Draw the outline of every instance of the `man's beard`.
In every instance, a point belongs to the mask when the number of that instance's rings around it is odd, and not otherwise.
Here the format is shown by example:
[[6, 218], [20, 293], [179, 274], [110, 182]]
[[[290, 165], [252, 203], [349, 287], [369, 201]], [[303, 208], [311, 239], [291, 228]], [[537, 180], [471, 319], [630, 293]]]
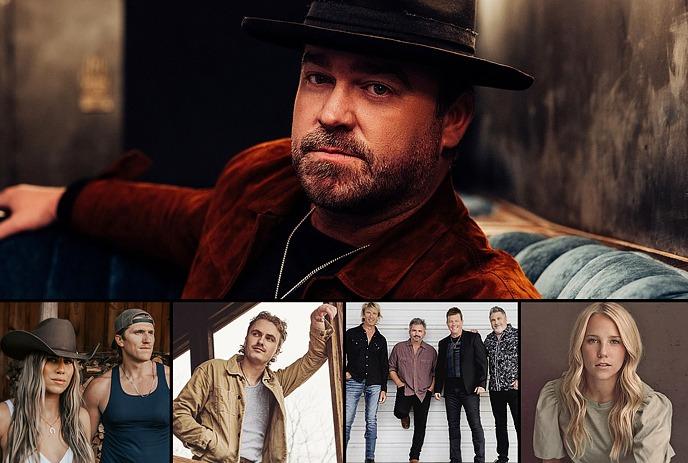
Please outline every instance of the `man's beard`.
[[[321, 127], [308, 133], [300, 140], [292, 139], [292, 163], [299, 179], [310, 201], [319, 206], [332, 211], [356, 214], [367, 214], [393, 208], [410, 201], [428, 188], [429, 182], [433, 179], [440, 156], [441, 123], [438, 118], [422, 136], [415, 139], [404, 152], [386, 156], [389, 161], [382, 161], [363, 143], [355, 139], [350, 132], [339, 128], [329, 129]], [[344, 164], [313, 158], [309, 152], [318, 151], [325, 147], [336, 148], [359, 159]]]

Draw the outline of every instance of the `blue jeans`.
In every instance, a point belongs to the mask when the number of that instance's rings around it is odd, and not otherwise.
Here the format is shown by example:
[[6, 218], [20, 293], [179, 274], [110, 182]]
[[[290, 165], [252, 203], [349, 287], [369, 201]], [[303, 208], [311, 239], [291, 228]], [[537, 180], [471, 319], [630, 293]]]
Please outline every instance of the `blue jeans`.
[[366, 449], [366, 459], [374, 459], [375, 448], [377, 436], [377, 419], [376, 417], [381, 389], [381, 385], [370, 385], [350, 379], [346, 381], [345, 416], [345, 450], [348, 443], [351, 429], [355, 416], [358, 403], [360, 398], [363, 393], [365, 394], [365, 413], [366, 429], [365, 433]]

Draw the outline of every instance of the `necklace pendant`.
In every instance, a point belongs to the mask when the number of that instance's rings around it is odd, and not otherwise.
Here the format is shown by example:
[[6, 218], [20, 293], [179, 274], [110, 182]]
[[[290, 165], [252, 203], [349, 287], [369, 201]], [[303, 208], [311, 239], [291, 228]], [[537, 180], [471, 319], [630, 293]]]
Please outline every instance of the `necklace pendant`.
[[50, 434], [53, 435], [56, 433], [56, 429], [54, 427], [50, 426], [49, 431]]

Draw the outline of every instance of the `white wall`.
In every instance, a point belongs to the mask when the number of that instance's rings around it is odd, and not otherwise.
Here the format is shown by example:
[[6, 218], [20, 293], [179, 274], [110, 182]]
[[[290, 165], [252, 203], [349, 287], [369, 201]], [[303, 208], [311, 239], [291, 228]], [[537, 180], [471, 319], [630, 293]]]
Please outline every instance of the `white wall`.
[[[425, 341], [437, 349], [438, 341], [448, 335], [445, 316], [448, 308], [456, 306], [462, 310], [465, 330], [477, 329], [483, 339], [491, 332], [489, 321], [489, 309], [497, 304], [505, 310], [509, 321], [514, 327], [518, 327], [518, 304], [510, 302], [464, 302], [460, 303], [442, 302], [382, 302], [381, 306], [383, 317], [377, 327], [387, 339], [389, 354], [395, 344], [408, 339], [408, 322], [415, 317], [423, 318], [428, 326]], [[378, 463], [407, 461], [413, 433], [413, 423], [408, 430], [401, 429], [400, 421], [393, 414], [396, 387], [390, 379], [388, 383], [388, 400], [378, 408], [378, 435], [375, 458]], [[432, 398], [421, 458], [422, 462], [449, 462], [448, 430], [444, 400], [438, 401]], [[347, 463], [364, 462], [365, 442], [364, 400], [360, 399], [347, 450]], [[481, 420], [485, 435], [486, 462], [497, 458], [494, 422], [489, 401], [489, 396], [486, 392], [480, 399]], [[470, 429], [462, 410], [461, 424], [462, 456], [464, 461], [473, 461], [473, 450]], [[346, 306], [346, 329], [359, 325], [361, 302], [348, 302]], [[509, 441], [510, 445], [509, 454], [511, 463], [519, 460], [516, 434], [510, 414], [508, 414]]]

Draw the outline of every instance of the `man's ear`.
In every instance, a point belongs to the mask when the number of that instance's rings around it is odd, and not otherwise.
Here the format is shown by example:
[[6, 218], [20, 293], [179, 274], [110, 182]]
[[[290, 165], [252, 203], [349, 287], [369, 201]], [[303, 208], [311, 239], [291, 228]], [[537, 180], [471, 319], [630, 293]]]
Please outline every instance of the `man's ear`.
[[456, 147], [464, 135], [473, 117], [474, 111], [474, 95], [473, 91], [467, 91], [455, 100], [443, 116], [441, 147], [442, 151]]
[[124, 341], [122, 340], [122, 336], [118, 334], [116, 334], [114, 338], [116, 343], [120, 348], [123, 347]]

